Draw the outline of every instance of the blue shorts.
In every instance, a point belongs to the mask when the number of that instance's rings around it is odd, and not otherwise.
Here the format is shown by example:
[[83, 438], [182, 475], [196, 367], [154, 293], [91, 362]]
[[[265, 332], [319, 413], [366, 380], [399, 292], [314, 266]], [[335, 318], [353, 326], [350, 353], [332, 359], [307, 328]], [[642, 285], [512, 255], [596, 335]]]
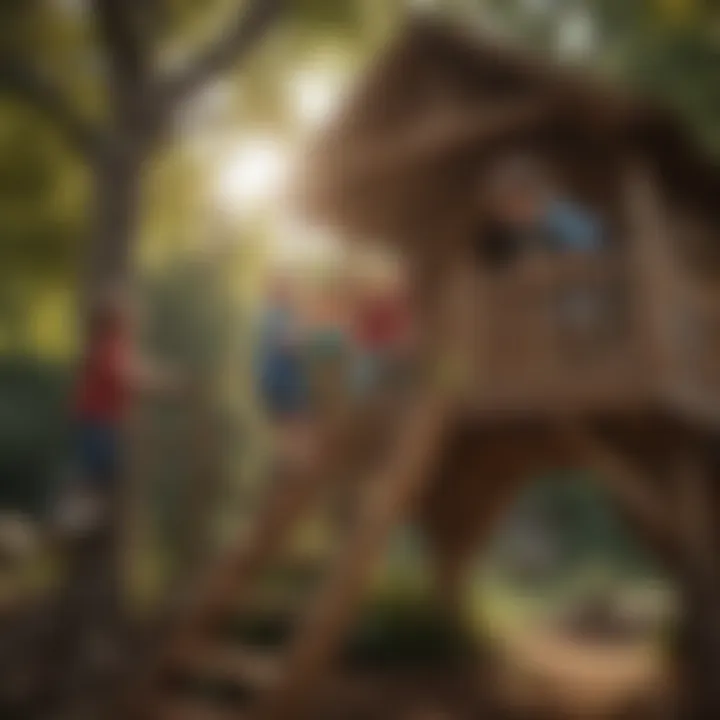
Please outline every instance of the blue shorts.
[[295, 358], [284, 356], [278, 356], [268, 360], [263, 369], [261, 380], [261, 390], [263, 403], [269, 415], [277, 419], [289, 418], [303, 414], [308, 410], [308, 389], [302, 362]]
[[108, 487], [115, 482], [119, 474], [120, 451], [119, 430], [114, 424], [89, 421], [82, 421], [76, 429], [76, 443], [77, 459], [84, 478], [92, 485], [98, 487]]

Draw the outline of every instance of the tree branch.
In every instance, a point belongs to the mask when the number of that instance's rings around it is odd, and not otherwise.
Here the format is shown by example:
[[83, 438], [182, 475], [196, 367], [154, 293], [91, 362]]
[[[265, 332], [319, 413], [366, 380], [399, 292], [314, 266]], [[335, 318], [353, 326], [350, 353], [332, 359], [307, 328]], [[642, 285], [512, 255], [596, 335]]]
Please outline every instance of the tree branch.
[[14, 57], [0, 55], [0, 95], [16, 98], [31, 106], [55, 124], [71, 147], [75, 151], [88, 160], [96, 154], [103, 144], [102, 134], [97, 127], [80, 116], [71, 106], [67, 98], [54, 83], [35, 69]]
[[147, 67], [147, 49], [144, 45], [142, 32], [138, 20], [136, 2], [125, 0], [93, 0], [92, 4], [95, 20], [103, 41], [113, 75], [117, 84], [116, 89], [125, 92], [135, 87], [143, 80]]
[[279, 16], [284, 6], [284, 0], [247, 0], [242, 6], [228, 30], [213, 42], [205, 51], [200, 53], [190, 65], [176, 76], [166, 79], [164, 83], [163, 95], [170, 111], [206, 83], [230, 67], [250, 51], [271, 25]]

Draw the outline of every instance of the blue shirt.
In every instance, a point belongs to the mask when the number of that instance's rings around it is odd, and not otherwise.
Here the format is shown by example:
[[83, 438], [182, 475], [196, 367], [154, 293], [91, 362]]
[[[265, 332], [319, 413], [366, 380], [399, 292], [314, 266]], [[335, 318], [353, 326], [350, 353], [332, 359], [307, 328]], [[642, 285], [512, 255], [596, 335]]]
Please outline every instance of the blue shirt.
[[603, 228], [601, 223], [593, 214], [570, 202], [562, 200], [556, 200], [551, 203], [546, 212], [544, 220], [544, 227], [549, 236], [551, 245], [554, 249], [578, 252], [591, 252], [599, 250], [603, 243]]
[[278, 307], [268, 307], [263, 313], [260, 319], [259, 333], [256, 360], [256, 366], [261, 382], [275, 384], [281, 376], [295, 372], [295, 367], [299, 361], [299, 351], [294, 344], [295, 321], [292, 313], [289, 309]]
[[268, 307], [261, 318], [259, 343], [260, 342], [261, 355], [272, 354], [282, 349], [289, 349], [292, 342], [295, 328], [294, 318], [290, 310], [282, 307]]

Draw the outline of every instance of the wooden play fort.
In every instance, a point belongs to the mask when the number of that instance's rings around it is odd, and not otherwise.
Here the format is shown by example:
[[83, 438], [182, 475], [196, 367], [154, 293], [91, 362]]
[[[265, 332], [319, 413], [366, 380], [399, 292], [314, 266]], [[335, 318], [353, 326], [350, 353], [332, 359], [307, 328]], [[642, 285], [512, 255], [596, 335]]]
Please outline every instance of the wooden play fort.
[[[335, 230], [350, 242], [380, 242], [405, 259], [424, 340], [419, 379], [410, 397], [379, 418], [359, 416], [337, 426], [336, 456], [321, 477], [291, 477], [277, 487], [251, 534], [220, 561], [184, 608], [133, 695], [135, 716], [153, 719], [255, 718], [262, 720], [327, 717], [317, 703], [370, 576], [398, 523], [414, 518], [426, 534], [441, 597], [459, 612], [469, 561], [523, 481], [550, 468], [588, 468], [607, 486], [621, 511], [677, 578], [686, 607], [677, 655], [683, 689], [681, 718], [720, 718], [720, 477], [720, 282], [720, 179], [672, 114], [575, 73], [511, 51], [480, 35], [415, 17], [383, 53], [337, 117], [313, 145], [297, 185], [301, 203], [313, 221]], [[271, 659], [224, 648], [211, 629], [240, 607], [294, 528], [337, 475], [337, 463], [354, 464], [369, 475], [359, 486], [360, 508], [336, 559], [282, 653]], [[522, 251], [498, 269], [481, 251], [486, 226], [481, 194], [483, 175], [503, 158], [520, 154], [543, 161], [565, 193], [603, 219], [607, 238], [593, 253], [549, 253], [539, 259], [542, 272], [529, 272]], [[213, 704], [171, 682], [180, 673], [228, 677], [242, 689], [230, 704]], [[568, 316], [566, 299], [578, 295], [590, 300], [591, 312]], [[339, 717], [353, 717], [347, 698]]]

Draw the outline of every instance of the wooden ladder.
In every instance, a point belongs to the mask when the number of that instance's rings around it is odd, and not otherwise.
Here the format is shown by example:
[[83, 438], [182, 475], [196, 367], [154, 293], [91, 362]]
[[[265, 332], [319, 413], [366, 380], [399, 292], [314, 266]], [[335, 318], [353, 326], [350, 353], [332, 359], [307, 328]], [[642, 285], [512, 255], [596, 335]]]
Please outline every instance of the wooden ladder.
[[[408, 404], [387, 455], [372, 472], [370, 481], [362, 485], [362, 497], [356, 520], [332, 565], [289, 637], [278, 650], [257, 650], [245, 642], [241, 647], [213, 635], [213, 626], [230, 618], [246, 600], [251, 588], [288, 539], [292, 529], [316, 504], [321, 489], [328, 484], [328, 472], [300, 478], [284, 487], [277, 488], [259, 517], [249, 540], [234, 550], [216, 567], [181, 614], [167, 642], [162, 643], [133, 698], [131, 717], [141, 720], [227, 720], [234, 719], [277, 720], [303, 717], [322, 676], [340, 645], [356, 611], [368, 577], [389, 542], [393, 528], [407, 512], [429, 476], [428, 467], [437, 455], [447, 417], [448, 402], [438, 393], [428, 393]], [[208, 693], [208, 689], [222, 686], [222, 693]]]

